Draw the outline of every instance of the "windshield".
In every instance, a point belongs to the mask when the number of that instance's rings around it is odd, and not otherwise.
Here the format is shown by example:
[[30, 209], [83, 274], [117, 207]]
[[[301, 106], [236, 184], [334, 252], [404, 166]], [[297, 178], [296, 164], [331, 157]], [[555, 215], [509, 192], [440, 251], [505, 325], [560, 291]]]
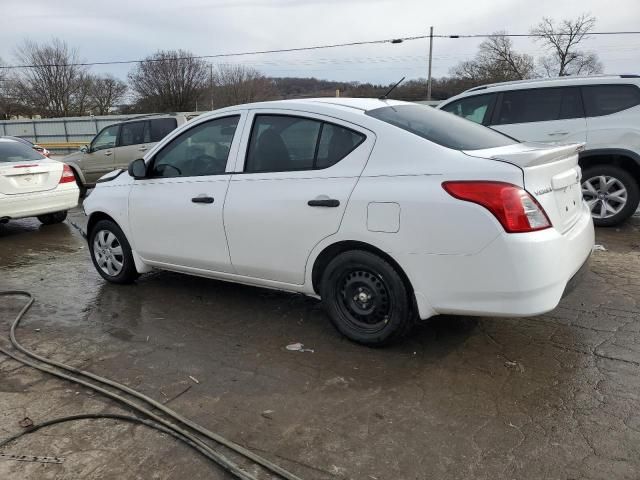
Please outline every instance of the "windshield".
[[400, 105], [379, 108], [367, 111], [366, 114], [419, 136], [444, 147], [459, 150], [474, 150], [498, 147], [518, 143], [516, 140], [491, 129], [477, 124], [473, 122], [442, 111], [437, 110], [432, 107], [419, 105]]
[[43, 156], [31, 147], [16, 141], [0, 141], [0, 162], [14, 162], [35, 161], [44, 160]]

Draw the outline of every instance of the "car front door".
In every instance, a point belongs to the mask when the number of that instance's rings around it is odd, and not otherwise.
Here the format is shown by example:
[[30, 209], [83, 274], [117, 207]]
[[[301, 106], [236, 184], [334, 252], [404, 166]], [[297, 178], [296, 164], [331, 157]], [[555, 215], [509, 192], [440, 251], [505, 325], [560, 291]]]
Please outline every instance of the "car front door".
[[373, 133], [353, 125], [311, 114], [292, 114], [286, 111], [260, 111], [251, 111], [247, 124], [252, 124], [251, 130], [245, 133], [236, 171], [231, 180], [225, 204], [224, 218], [232, 263], [237, 273], [241, 275], [291, 284], [303, 284], [307, 259], [314, 246], [323, 239], [338, 231], [349, 197], [366, 163], [374, 142]]
[[84, 154], [80, 162], [86, 183], [91, 184], [95, 183], [101, 176], [114, 170], [114, 154], [120, 126], [118, 125], [111, 125], [101, 130], [92, 141], [88, 150]]
[[581, 143], [586, 141], [586, 123], [580, 90], [576, 87], [554, 87], [550, 88], [529, 89], [506, 91], [499, 94], [490, 124], [492, 128], [522, 141], [553, 143], [566, 143], [577, 142]]
[[135, 122], [129, 122], [121, 124], [117, 145], [114, 151], [114, 168], [126, 168], [131, 161], [143, 157], [148, 147], [145, 141], [149, 134], [149, 130], [147, 125], [148, 121], [137, 121]]
[[133, 249], [149, 264], [175, 270], [191, 272], [205, 271], [232, 272], [223, 222], [223, 207], [231, 174], [227, 172], [227, 163], [234, 164], [238, 149], [241, 130], [246, 113], [232, 114], [198, 123], [174, 138], [147, 161], [147, 178], [135, 180], [130, 191], [129, 202], [129, 217]]

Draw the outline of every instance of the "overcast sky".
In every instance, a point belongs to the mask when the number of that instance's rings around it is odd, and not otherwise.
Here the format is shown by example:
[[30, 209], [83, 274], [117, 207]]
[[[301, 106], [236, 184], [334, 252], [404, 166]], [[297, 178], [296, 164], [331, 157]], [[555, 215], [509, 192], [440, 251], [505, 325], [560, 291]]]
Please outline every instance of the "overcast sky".
[[[14, 62], [15, 47], [26, 38], [41, 42], [58, 37], [79, 50], [81, 58], [88, 61], [129, 60], [143, 58], [159, 49], [184, 49], [200, 55], [307, 46], [428, 34], [429, 26], [433, 24], [436, 34], [475, 34], [506, 30], [511, 33], [525, 33], [545, 15], [558, 19], [575, 17], [587, 11], [597, 18], [596, 31], [640, 30], [640, 0], [466, 0], [440, 1], [410, 0], [223, 0], [0, 0], [0, 57], [6, 65]], [[297, 53], [286, 53], [229, 58], [223, 61], [248, 64], [270, 76], [311, 76], [333, 80], [388, 83], [405, 75], [409, 78], [426, 77], [428, 40], [416, 40], [397, 45], [385, 44], [349, 47]], [[595, 37], [585, 42], [584, 48], [598, 53], [607, 73], [640, 73], [640, 35]], [[433, 75], [444, 76], [459, 61], [472, 58], [481, 39], [435, 39], [434, 44]], [[538, 56], [543, 53], [542, 46], [527, 38], [514, 40], [517, 50]], [[102, 66], [92, 68], [95, 73], [108, 72], [123, 78], [131, 66]]]

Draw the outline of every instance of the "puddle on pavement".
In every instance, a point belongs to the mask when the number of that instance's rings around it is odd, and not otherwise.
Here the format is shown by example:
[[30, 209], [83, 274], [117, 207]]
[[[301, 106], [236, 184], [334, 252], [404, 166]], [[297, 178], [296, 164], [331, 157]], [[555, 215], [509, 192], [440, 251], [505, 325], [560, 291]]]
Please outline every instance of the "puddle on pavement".
[[10, 222], [6, 224], [0, 224], [0, 270], [6, 268], [15, 268], [38, 263], [62, 253], [72, 253], [84, 247], [82, 239], [69, 224], [65, 223], [43, 227], [36, 219], [25, 219]]

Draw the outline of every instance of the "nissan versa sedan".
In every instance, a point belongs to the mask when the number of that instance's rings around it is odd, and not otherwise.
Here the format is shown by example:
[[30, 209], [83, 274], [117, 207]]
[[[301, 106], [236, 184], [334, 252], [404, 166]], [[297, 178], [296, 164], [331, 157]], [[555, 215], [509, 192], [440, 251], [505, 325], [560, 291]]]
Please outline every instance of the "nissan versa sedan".
[[28, 217], [36, 217], [45, 225], [63, 222], [67, 215], [67, 210], [76, 206], [78, 202], [79, 190], [75, 182], [74, 174], [68, 166], [60, 162], [48, 158], [36, 150], [32, 146], [19, 141], [4, 137], [0, 139], [0, 222], [4, 223], [10, 220]]
[[398, 101], [332, 98], [268, 102], [231, 107], [205, 114], [171, 133], [144, 156], [129, 165], [128, 171], [116, 171], [102, 178], [84, 205], [88, 218], [87, 232], [91, 258], [100, 276], [113, 283], [128, 283], [155, 268], [321, 297], [334, 326], [349, 339], [367, 345], [382, 345], [402, 337], [417, 320], [443, 314], [529, 316], [552, 310], [586, 267], [595, 237], [589, 209], [581, 199], [578, 144], [552, 146], [524, 143], [464, 119], [427, 107]]

